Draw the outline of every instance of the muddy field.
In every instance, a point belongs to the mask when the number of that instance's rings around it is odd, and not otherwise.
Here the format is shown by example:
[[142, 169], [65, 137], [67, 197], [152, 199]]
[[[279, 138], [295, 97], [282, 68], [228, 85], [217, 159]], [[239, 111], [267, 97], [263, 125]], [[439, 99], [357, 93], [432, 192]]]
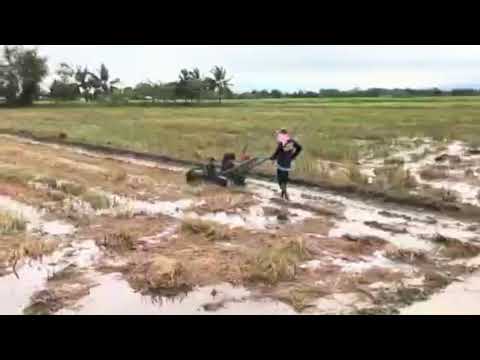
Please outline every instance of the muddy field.
[[[65, 146], [42, 144], [10, 136], [0, 136], [0, 314], [375, 314], [441, 312], [452, 291], [457, 299], [465, 296], [465, 311], [472, 304], [471, 293], [460, 286], [464, 281], [472, 288], [478, 287], [475, 271], [480, 264], [480, 224], [474, 220], [459, 219], [433, 212], [298, 187], [291, 187], [289, 204], [280, 200], [274, 183], [250, 179], [245, 189], [223, 189], [203, 184], [185, 185], [185, 168], [122, 157], [109, 156]], [[400, 165], [415, 180], [410, 192], [440, 191], [460, 204], [479, 205], [480, 152], [461, 143], [438, 144], [424, 139], [414, 146], [399, 145], [398, 154], [391, 159], [364, 158], [359, 163], [361, 173], [373, 182], [378, 181], [389, 164]]]

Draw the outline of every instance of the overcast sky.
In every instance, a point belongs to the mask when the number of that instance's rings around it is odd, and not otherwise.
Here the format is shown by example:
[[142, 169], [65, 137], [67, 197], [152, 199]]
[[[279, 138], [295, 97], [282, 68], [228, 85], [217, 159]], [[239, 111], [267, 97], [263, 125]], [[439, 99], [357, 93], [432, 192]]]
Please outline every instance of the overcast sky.
[[233, 77], [234, 89], [239, 92], [254, 89], [277, 89], [288, 91], [303, 89], [317, 91], [321, 88], [335, 88], [344, 89], [376, 87], [410, 87], [414, 88], [437, 87], [445, 88], [458, 87], [480, 87], [480, 46], [427, 46], [423, 45], [409, 46], [265, 46], [258, 45], [234, 46], [181, 45], [175, 46], [141, 45], [39, 45], [40, 52], [48, 57], [51, 69], [55, 69], [60, 62], [85, 65], [92, 69], [98, 69], [103, 61], [109, 69], [112, 77], [120, 77], [123, 86], [131, 86], [145, 80], [166, 82], [176, 80], [179, 72], [183, 68], [199, 67], [203, 75], [207, 75], [213, 65], [223, 65]]

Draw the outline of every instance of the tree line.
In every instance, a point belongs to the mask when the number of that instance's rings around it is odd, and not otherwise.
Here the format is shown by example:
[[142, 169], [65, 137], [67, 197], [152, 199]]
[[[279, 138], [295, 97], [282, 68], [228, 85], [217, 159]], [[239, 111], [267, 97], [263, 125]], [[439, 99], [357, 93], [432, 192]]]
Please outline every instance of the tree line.
[[218, 99], [219, 103], [225, 98], [231, 98], [233, 94], [231, 87], [231, 80], [227, 76], [226, 70], [222, 67], [216, 65], [211, 71], [211, 77], [203, 77], [197, 67], [192, 70], [182, 69], [176, 82], [165, 83], [159, 82], [142, 82], [133, 87], [125, 87], [120, 93], [125, 97], [133, 100], [172, 101], [182, 100], [185, 102], [199, 102], [203, 99]]
[[104, 63], [98, 71], [90, 71], [88, 67], [74, 66], [64, 63], [60, 64], [54, 73], [55, 77], [47, 92], [41, 90], [40, 85], [49, 72], [46, 58], [39, 55], [37, 49], [27, 49], [21, 46], [5, 46], [0, 61], [0, 98], [4, 98], [6, 103], [10, 105], [30, 105], [39, 98], [47, 97], [56, 100], [70, 101], [82, 99], [86, 102], [108, 101], [113, 103], [131, 100], [173, 101], [182, 100], [186, 102], [200, 101], [204, 99], [217, 99], [220, 104], [224, 97], [231, 97], [233, 93], [231, 89], [232, 84], [225, 68], [215, 65], [210, 72], [210, 76], [203, 76], [198, 68], [181, 70], [177, 81], [168, 83], [156, 82], [143, 82], [133, 87], [119, 88], [120, 79], [111, 77], [110, 72]]
[[98, 71], [91, 71], [85, 66], [73, 66], [62, 62], [54, 72], [55, 77], [48, 91], [42, 91], [40, 84], [50, 74], [46, 58], [39, 55], [37, 49], [27, 49], [21, 46], [4, 46], [0, 59], [0, 103], [3, 98], [7, 104], [20, 106], [31, 105], [36, 100], [42, 97], [63, 101], [71, 101], [82, 99], [86, 102], [98, 102], [125, 103], [131, 100], [162, 102], [181, 101], [188, 103], [214, 99], [221, 103], [223, 98], [236, 99], [319, 98], [364, 97], [464, 96], [480, 96], [480, 90], [471, 88], [446, 90], [436, 88], [426, 89], [393, 89], [379, 88], [361, 89], [357, 88], [344, 91], [336, 89], [321, 89], [317, 91], [305, 91], [283, 92], [277, 89], [269, 90], [255, 90], [239, 93], [233, 93], [231, 79], [227, 74], [226, 69], [215, 65], [208, 76], [203, 76], [198, 68], [181, 70], [176, 81], [167, 83], [146, 81], [140, 83], [133, 87], [120, 87], [120, 79], [112, 77], [106, 65], [102, 64]]
[[423, 97], [446, 96], [476, 96], [480, 95], [480, 90], [471, 88], [443, 90], [437, 88], [425, 89], [408, 89], [410, 88], [400, 89], [372, 88], [363, 90], [361, 89], [346, 90], [344, 91], [336, 89], [320, 89], [318, 92], [314, 91], [305, 91], [283, 92], [277, 89], [269, 90], [255, 90], [234, 95], [233, 97], [239, 99], [264, 99], [287, 98], [339, 98], [343, 97], [347, 98], [356, 97]]

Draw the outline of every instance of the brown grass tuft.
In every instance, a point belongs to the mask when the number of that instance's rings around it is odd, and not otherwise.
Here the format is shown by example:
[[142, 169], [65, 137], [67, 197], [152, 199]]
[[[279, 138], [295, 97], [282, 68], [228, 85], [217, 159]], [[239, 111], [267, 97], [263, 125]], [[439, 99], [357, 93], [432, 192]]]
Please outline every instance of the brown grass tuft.
[[19, 216], [15, 216], [15, 215], [9, 212], [0, 211], [0, 235], [7, 235], [25, 231], [26, 229], [26, 222], [23, 218]]
[[58, 186], [58, 189], [62, 191], [67, 194], [73, 195], [74, 196], [78, 196], [85, 192], [86, 191], [85, 187], [79, 184], [72, 183], [68, 182], [64, 182]]
[[105, 248], [111, 250], [118, 252], [123, 252], [135, 249], [135, 241], [134, 236], [127, 231], [123, 230], [119, 230], [121, 231], [105, 234], [103, 239], [96, 241], [97, 245]]
[[92, 191], [88, 191], [82, 195], [82, 200], [90, 204], [94, 210], [108, 209], [112, 205], [108, 197], [104, 196], [104, 195], [96, 193]]
[[297, 270], [297, 266], [300, 261], [304, 261], [312, 258], [309, 252], [306, 248], [303, 239], [299, 238], [291, 241], [287, 244], [282, 246], [275, 246], [262, 250], [258, 256], [257, 255], [250, 267], [248, 278], [253, 281], [259, 281], [274, 285], [280, 281], [294, 280]]
[[437, 233], [431, 240], [440, 245], [440, 254], [447, 257], [455, 259], [458, 258], [468, 258], [476, 256], [480, 254], [480, 246], [472, 244], [467, 242], [463, 242], [457, 239], [448, 238], [443, 236]]
[[214, 223], [216, 222], [207, 221], [196, 219], [183, 219], [181, 227], [181, 231], [183, 235], [200, 235], [210, 241], [223, 241], [230, 240], [232, 236], [232, 230], [227, 227]]
[[448, 177], [448, 171], [443, 169], [441, 169], [434, 167], [429, 167], [420, 171], [420, 175], [423, 179], [427, 180], [431, 180], [444, 179]]
[[182, 263], [174, 259], [166, 257], [162, 255], [156, 255], [147, 261], [135, 264], [129, 276], [129, 281], [134, 288], [143, 292], [152, 292], [156, 293], [164, 291], [168, 291], [165, 295], [169, 294], [174, 295], [178, 292], [181, 292], [191, 287], [186, 279], [186, 270]]

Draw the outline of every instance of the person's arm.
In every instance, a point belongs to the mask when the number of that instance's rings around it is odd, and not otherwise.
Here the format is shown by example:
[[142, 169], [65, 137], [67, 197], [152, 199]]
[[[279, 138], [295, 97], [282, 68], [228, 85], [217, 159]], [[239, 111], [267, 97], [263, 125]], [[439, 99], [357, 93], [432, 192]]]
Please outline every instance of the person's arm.
[[277, 159], [279, 153], [281, 148], [281, 144], [279, 142], [276, 149], [276, 150], [272, 156], [271, 155], [270, 160], [274, 160]]
[[292, 157], [292, 160], [294, 160], [301, 152], [303, 148], [302, 147], [299, 143], [293, 140], [292, 139], [295, 150], [295, 152]]

